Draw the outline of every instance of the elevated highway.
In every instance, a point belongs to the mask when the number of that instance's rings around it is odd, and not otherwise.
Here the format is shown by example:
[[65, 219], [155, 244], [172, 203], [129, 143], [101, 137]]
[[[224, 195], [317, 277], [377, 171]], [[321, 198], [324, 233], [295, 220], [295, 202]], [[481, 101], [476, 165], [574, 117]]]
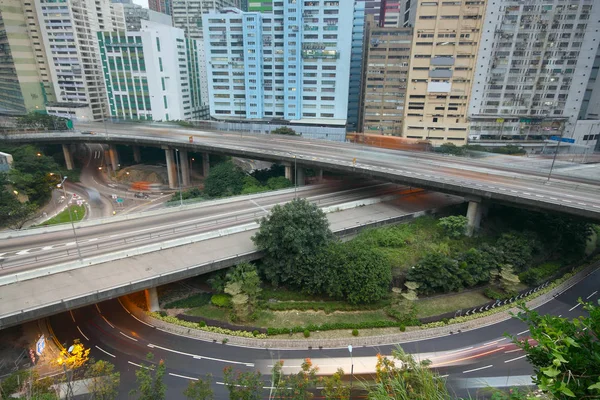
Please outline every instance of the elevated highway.
[[64, 132], [53, 132], [5, 135], [0, 140], [12, 143], [96, 143], [149, 146], [226, 155], [281, 163], [289, 165], [297, 164], [299, 168], [312, 168], [342, 172], [465, 197], [474, 202], [491, 201], [534, 209], [560, 212], [600, 222], [600, 177], [592, 176], [585, 179], [571, 177], [557, 173], [549, 180], [547, 174], [533, 169], [497, 166], [480, 161], [422, 153], [412, 153], [360, 146], [360, 145], [309, 140], [297, 137], [287, 137], [271, 135], [225, 134], [172, 127], [135, 124], [126, 126], [109, 124], [106, 133], [102, 124], [86, 124], [77, 127], [96, 131], [94, 135], [85, 135], [76, 131]]

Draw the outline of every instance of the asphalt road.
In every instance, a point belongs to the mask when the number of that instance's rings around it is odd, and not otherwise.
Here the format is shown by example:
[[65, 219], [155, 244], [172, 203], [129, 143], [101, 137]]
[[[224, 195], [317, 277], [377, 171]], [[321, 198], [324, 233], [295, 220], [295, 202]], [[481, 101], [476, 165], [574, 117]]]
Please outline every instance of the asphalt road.
[[[274, 205], [284, 203], [293, 199], [296, 194], [288, 192], [283, 194], [276, 192], [268, 196], [253, 200], [232, 198], [230, 202], [174, 212], [91, 226], [77, 227], [77, 244], [70, 229], [54, 232], [3, 239], [0, 245], [0, 276], [77, 259], [78, 255], [77, 245], [83, 257], [88, 257], [164, 241], [184, 237], [251, 222], [265, 215]], [[399, 193], [408, 188], [393, 184], [357, 181], [353, 182], [336, 182], [302, 190], [298, 194], [321, 207], [330, 206], [395, 193]]]
[[[340, 367], [349, 374], [352, 362], [357, 373], [374, 370], [376, 354], [389, 355], [395, 346], [354, 347], [352, 360], [346, 348], [334, 349], [269, 350], [258, 348], [246, 348], [209, 342], [170, 334], [138, 321], [127, 312], [117, 299], [50, 317], [50, 322], [58, 339], [66, 345], [79, 338], [91, 351], [93, 358], [107, 360], [115, 364], [121, 373], [121, 398], [126, 399], [128, 391], [135, 387], [134, 371], [144, 364], [147, 352], [153, 352], [156, 361], [165, 360], [168, 374], [165, 381], [168, 386], [167, 399], [183, 399], [182, 392], [190, 380], [206, 374], [212, 374], [216, 399], [228, 398], [223, 384], [223, 367], [230, 366], [241, 371], [259, 369], [263, 374], [266, 387], [270, 386], [269, 366], [275, 360], [285, 360], [285, 373], [296, 372], [301, 361], [308, 356], [325, 374]], [[461, 396], [477, 394], [477, 388], [489, 386], [502, 387], [525, 385], [533, 370], [522, 353], [503, 336], [506, 332], [524, 339], [529, 335], [526, 326], [515, 318], [502, 323], [433, 339], [401, 343], [404, 350], [419, 357], [430, 359], [440, 374], [446, 378], [451, 391]], [[586, 278], [535, 310], [543, 314], [549, 314], [572, 318], [580, 316], [584, 311], [577, 304], [578, 297], [590, 301], [599, 300], [600, 268]], [[265, 399], [269, 392], [265, 388]]]

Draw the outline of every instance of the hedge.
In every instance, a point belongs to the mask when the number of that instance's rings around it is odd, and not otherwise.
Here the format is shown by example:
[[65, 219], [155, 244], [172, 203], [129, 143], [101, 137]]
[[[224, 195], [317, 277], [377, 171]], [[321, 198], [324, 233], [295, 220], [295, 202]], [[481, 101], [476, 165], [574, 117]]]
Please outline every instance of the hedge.
[[183, 308], [192, 308], [199, 307], [205, 305], [209, 303], [212, 295], [209, 293], [199, 293], [186, 298], [173, 301], [164, 305], [164, 309]]
[[273, 311], [286, 311], [290, 310], [305, 311], [309, 310], [318, 311], [323, 311], [328, 314], [337, 311], [353, 311], [376, 310], [389, 305], [389, 301], [385, 301], [368, 304], [354, 305], [339, 301], [324, 302], [292, 301], [284, 301], [282, 302], [276, 302], [266, 303], [265, 307]]
[[149, 312], [148, 315], [159, 320], [176, 325], [181, 326], [188, 328], [201, 330], [203, 331], [215, 333], [248, 338], [253, 338], [264, 339], [268, 336], [264, 334], [253, 335], [253, 332], [245, 331], [237, 331], [211, 326], [202, 326], [202, 324], [191, 322], [181, 320], [175, 317], [169, 316], [164, 317], [156, 312]]

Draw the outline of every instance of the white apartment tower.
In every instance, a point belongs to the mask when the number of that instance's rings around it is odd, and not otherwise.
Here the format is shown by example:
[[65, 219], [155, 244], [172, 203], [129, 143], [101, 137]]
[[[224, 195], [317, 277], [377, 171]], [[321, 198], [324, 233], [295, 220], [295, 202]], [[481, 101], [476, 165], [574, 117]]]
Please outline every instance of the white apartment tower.
[[592, 0], [496, 0], [488, 2], [469, 108], [469, 115], [471, 123], [470, 135], [471, 139], [508, 139], [539, 140], [562, 134], [566, 137], [572, 136], [586, 93], [600, 39], [600, 1]]
[[208, 87], [207, 74], [205, 62], [205, 54], [203, 37], [203, 26], [202, 15], [211, 12], [217, 12], [223, 8], [230, 7], [239, 7], [239, 0], [172, 0], [172, 12], [173, 26], [183, 30], [187, 38], [197, 40], [199, 44], [201, 97], [205, 103], [208, 98]]
[[125, 30], [125, 23], [122, 5], [112, 3], [108, 0], [34, 0], [42, 37], [57, 103], [47, 105], [48, 112], [72, 117], [77, 119], [102, 120], [108, 113], [103, 74], [98, 45], [97, 32]]

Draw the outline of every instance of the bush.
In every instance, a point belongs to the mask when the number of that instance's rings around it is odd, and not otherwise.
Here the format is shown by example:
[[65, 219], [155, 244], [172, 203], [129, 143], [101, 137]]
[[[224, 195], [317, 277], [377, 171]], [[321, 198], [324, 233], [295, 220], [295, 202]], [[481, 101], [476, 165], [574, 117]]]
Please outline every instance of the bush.
[[486, 288], [484, 291], [484, 295], [490, 299], [493, 300], [504, 300], [509, 299], [514, 296], [510, 293], [506, 293], [502, 291], [496, 290], [492, 288]]
[[401, 332], [405, 332], [406, 328], [405, 325], [400, 325], [399, 329]]
[[258, 330], [254, 330], [252, 333], [254, 337], [255, 335], [255, 337], [259, 335], [259, 331]]
[[222, 344], [227, 344], [229, 340], [228, 338], [223, 338], [222, 340]]
[[450, 216], [439, 219], [438, 224], [444, 231], [447, 236], [451, 238], [459, 238], [465, 234], [468, 221], [467, 217], [460, 215], [456, 215], [454, 216]]
[[310, 331], [307, 329], [306, 328], [303, 332], [304, 337], [306, 338], [310, 337]]
[[358, 337], [357, 336], [359, 335], [359, 331], [357, 329], [353, 329], [352, 332], [352, 336]]
[[168, 315], [166, 311], [161, 310], [157, 312], [163, 317], [166, 317]]
[[211, 301], [211, 293], [199, 293], [186, 298], [170, 302], [164, 305], [164, 309], [181, 308], [192, 308], [199, 307], [203, 306], [207, 304]]
[[521, 282], [522, 282], [530, 286], [536, 286], [544, 282], [544, 280], [550, 277], [559, 271], [561, 267], [559, 263], [553, 262], [548, 262], [535, 267], [531, 268], [522, 273], [518, 275]]
[[462, 155], [466, 154], [466, 149], [463, 147], [459, 147], [452, 143], [445, 143], [434, 149], [436, 150], [434, 151], [445, 154], [458, 155]]
[[231, 162], [223, 162], [211, 168], [209, 174], [204, 183], [204, 192], [208, 197], [213, 198], [225, 197], [240, 194], [243, 188], [245, 175], [243, 171], [237, 166]]
[[219, 307], [227, 308], [231, 307], [231, 296], [227, 294], [216, 294], [211, 297], [211, 303], [216, 306]]
[[271, 131], [272, 134], [289, 135], [291, 135], [296, 136], [297, 134], [293, 129], [285, 126], [281, 126]]
[[204, 321], [199, 321], [198, 323], [199, 327], [201, 327], [202, 328], [207, 326], [206, 322]]

